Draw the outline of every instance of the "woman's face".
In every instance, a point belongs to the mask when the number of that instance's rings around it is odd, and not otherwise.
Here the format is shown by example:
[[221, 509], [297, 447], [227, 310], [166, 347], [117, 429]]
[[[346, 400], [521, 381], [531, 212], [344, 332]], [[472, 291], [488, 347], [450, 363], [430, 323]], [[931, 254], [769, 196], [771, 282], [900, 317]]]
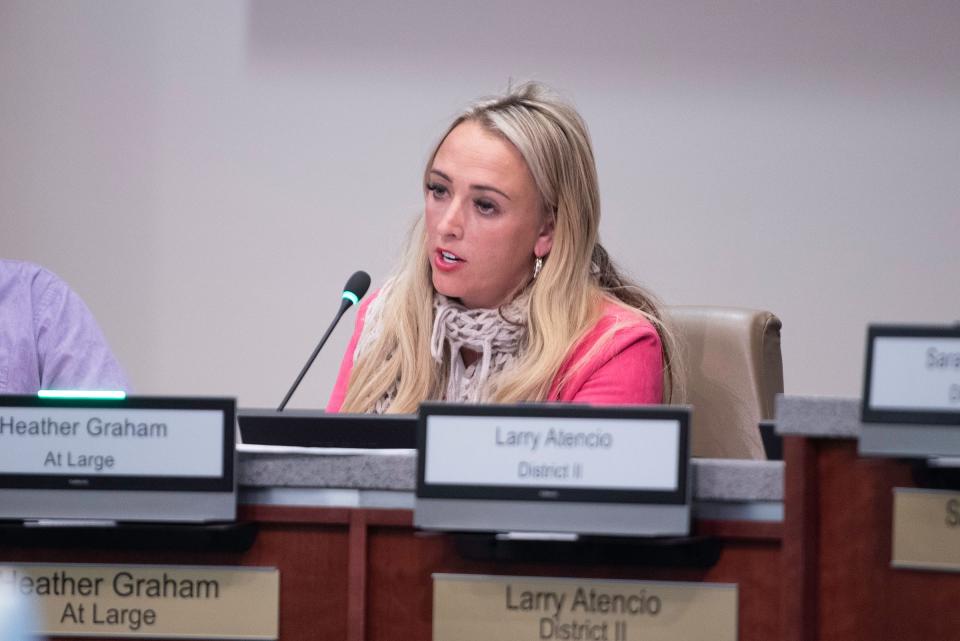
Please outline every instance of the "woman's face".
[[459, 298], [467, 308], [495, 308], [507, 302], [510, 295], [531, 277], [535, 256], [545, 256], [551, 250], [554, 226], [552, 217], [545, 215], [534, 180], [519, 151], [509, 142], [472, 121], [465, 121], [452, 130], [440, 146], [428, 173], [425, 191], [425, 214], [427, 251], [431, 262], [433, 286], [444, 296]]

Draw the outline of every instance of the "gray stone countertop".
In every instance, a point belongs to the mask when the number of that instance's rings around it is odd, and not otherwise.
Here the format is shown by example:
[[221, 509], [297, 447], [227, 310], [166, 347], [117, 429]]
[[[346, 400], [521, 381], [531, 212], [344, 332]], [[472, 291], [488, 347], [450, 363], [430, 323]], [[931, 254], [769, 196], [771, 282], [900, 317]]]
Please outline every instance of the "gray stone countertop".
[[860, 399], [825, 397], [779, 395], [776, 400], [776, 431], [781, 435], [792, 435], [833, 438], [858, 438], [861, 432], [862, 426], [860, 419]]
[[[412, 452], [384, 455], [362, 453], [345, 455], [325, 453], [240, 451], [239, 481], [241, 486], [252, 488], [296, 487], [301, 488], [341, 488], [367, 490], [389, 490], [411, 492], [416, 488], [416, 454]], [[783, 501], [783, 461], [763, 461], [720, 459], [693, 459], [694, 499], [704, 501], [739, 502], [764, 501]]]

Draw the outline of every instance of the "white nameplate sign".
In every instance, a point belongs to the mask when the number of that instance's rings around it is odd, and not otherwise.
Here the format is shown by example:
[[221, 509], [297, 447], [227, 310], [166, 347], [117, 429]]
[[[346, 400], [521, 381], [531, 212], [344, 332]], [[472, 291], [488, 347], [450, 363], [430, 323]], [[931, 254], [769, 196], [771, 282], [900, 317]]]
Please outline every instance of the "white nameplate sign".
[[738, 637], [738, 590], [735, 584], [690, 583], [436, 574], [434, 580], [433, 635], [434, 641], [486, 641], [492, 639], [531, 641], [574, 639], [595, 641], [735, 641]]
[[143, 409], [105, 406], [95, 407], [36, 407], [0, 406], [0, 474], [95, 476], [101, 475], [191, 477], [218, 477], [223, 473], [224, 417], [221, 411], [198, 409]]
[[863, 425], [858, 444], [860, 455], [899, 457], [915, 457], [960, 456], [960, 381], [960, 325], [949, 327], [915, 326], [871, 326], [868, 331], [867, 352], [861, 411]]
[[929, 327], [871, 327], [868, 342], [868, 364], [865, 383], [864, 421], [937, 423], [950, 422], [944, 415], [956, 414], [956, 422], [960, 423], [960, 327], [933, 328]]
[[525, 416], [469, 416], [437, 415], [430, 417], [427, 427], [426, 483], [448, 485], [534, 487], [544, 486], [593, 489], [626, 489], [677, 490], [680, 440], [680, 425], [674, 420], [623, 418], [604, 419]]
[[426, 404], [421, 405], [418, 427], [418, 477], [414, 524], [421, 528], [463, 531], [527, 532], [635, 536], [685, 535], [689, 532], [688, 449], [689, 408], [677, 407], [595, 407], [554, 404], [484, 405]]

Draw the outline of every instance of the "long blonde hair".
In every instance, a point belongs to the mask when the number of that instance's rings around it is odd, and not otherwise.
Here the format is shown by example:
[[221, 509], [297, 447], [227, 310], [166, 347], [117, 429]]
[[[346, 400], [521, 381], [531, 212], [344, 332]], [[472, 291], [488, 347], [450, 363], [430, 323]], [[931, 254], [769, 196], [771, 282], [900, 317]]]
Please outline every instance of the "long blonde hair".
[[[599, 190], [592, 148], [585, 123], [573, 107], [556, 98], [540, 83], [528, 82], [509, 90], [506, 94], [477, 103], [452, 122], [432, 152], [424, 172], [428, 174], [439, 147], [452, 130], [465, 121], [475, 122], [512, 143], [520, 152], [534, 178], [547, 214], [554, 216], [553, 246], [538, 277], [530, 285], [527, 340], [512, 367], [505, 369], [492, 385], [489, 401], [503, 403], [546, 400], [555, 377], [574, 346], [598, 321], [605, 299], [639, 312], [654, 325], [660, 335], [664, 369], [665, 401], [674, 389], [671, 338], [654, 297], [621, 276], [598, 240], [600, 212]], [[354, 366], [342, 411], [367, 412], [396, 384], [396, 394], [390, 403], [389, 412], [414, 413], [420, 401], [441, 398], [447, 373], [431, 356], [430, 341], [433, 324], [433, 288], [422, 215], [409, 236], [407, 250], [382, 307], [379, 336], [360, 354]]]

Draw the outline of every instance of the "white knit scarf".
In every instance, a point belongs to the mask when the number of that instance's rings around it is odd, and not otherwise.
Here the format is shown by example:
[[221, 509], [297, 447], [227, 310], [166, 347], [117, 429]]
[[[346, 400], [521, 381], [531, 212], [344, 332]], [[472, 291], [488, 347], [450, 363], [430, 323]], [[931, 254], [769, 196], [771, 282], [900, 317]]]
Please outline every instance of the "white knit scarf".
[[[498, 375], [515, 361], [525, 341], [528, 295], [522, 295], [507, 305], [497, 309], [468, 309], [458, 302], [435, 292], [433, 301], [434, 321], [430, 344], [432, 357], [439, 366], [448, 361], [445, 391], [441, 400], [453, 402], [482, 402], [488, 400]], [[380, 318], [388, 293], [386, 285], [367, 309], [364, 326], [354, 354], [354, 363], [365, 349], [369, 348], [380, 334]], [[396, 381], [375, 405], [372, 412], [378, 414], [386, 412], [396, 395], [398, 386]], [[462, 348], [479, 354], [478, 360], [466, 367], [461, 352]]]

